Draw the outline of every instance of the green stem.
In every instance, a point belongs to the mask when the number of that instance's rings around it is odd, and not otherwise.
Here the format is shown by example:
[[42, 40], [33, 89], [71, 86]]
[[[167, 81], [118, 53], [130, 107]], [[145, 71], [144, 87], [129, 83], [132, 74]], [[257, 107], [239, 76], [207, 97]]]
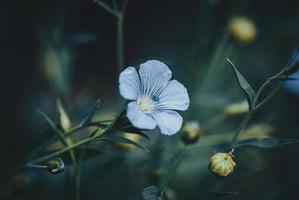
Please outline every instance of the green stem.
[[116, 40], [117, 46], [116, 45], [117, 51], [117, 73], [119, 74], [124, 66], [124, 49], [123, 32], [123, 15], [124, 14], [120, 13], [117, 18], [117, 36]]
[[267, 97], [256, 106], [256, 110], [260, 109], [263, 105], [267, 103], [276, 93], [277, 95], [277, 93], [281, 87], [282, 86], [282, 82], [280, 82], [269, 94]]
[[162, 184], [160, 188], [161, 194], [162, 197], [163, 195], [165, 190], [174, 176], [176, 170], [179, 165], [183, 159], [185, 155], [187, 147], [185, 144], [182, 150], [178, 156], [177, 159], [174, 164], [171, 168], [170, 171], [167, 176], [165, 180], [167, 180], [162, 183]]
[[[77, 167], [75, 173], [76, 190], [76, 199], [78, 200], [80, 199], [80, 195], [81, 179], [80, 168], [81, 170], [81, 162], [83, 161], [85, 152], [88, 147], [90, 143], [89, 143], [85, 145], [84, 145], [83, 149], [78, 159]], [[96, 131], [95, 131], [91, 134], [90, 138], [95, 136], [94, 135], [96, 134]]]
[[252, 111], [247, 112], [238, 128], [233, 137], [230, 143], [229, 148], [232, 149], [234, 148], [234, 145], [237, 140], [237, 138], [238, 138], [240, 134], [244, 129], [247, 125], [249, 121], [252, 117], [254, 113], [254, 110], [250, 110]]
[[123, 29], [124, 19], [126, 9], [128, 1], [129, 0], [124, 0], [121, 10], [118, 12], [117, 21], [117, 34], [116, 39], [117, 57], [117, 69], [118, 75], [122, 70], [123, 68], [125, 63], [124, 62], [124, 33]]
[[[40, 158], [38, 158], [30, 162], [30, 164], [35, 164], [43, 162], [49, 160], [58, 156], [73, 149], [77, 147], [79, 147], [86, 144], [93, 142], [94, 139], [100, 136], [98, 134], [93, 137], [82, 140], [72, 145], [62, 149], [58, 151], [48, 155], [44, 156]], [[103, 134], [105, 131], [102, 133]]]
[[74, 170], [75, 184], [76, 200], [80, 200], [80, 166], [78, 165], [80, 165], [79, 161], [78, 164], [77, 162], [75, 166], [74, 164]]

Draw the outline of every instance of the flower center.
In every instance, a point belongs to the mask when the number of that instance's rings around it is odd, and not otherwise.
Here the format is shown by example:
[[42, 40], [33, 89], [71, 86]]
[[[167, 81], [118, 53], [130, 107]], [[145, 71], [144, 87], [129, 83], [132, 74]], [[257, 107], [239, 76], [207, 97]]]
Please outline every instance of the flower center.
[[139, 107], [143, 112], [148, 113], [153, 111], [155, 107], [155, 101], [158, 101], [158, 99], [153, 99], [153, 97], [147, 96], [140, 96], [137, 102], [138, 107]]

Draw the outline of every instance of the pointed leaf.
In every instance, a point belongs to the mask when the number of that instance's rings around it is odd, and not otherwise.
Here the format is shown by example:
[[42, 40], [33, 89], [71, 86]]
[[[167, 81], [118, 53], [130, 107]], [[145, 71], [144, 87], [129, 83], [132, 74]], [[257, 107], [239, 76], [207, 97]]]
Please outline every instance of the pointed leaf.
[[250, 139], [242, 141], [235, 145], [235, 148], [245, 147], [248, 146], [264, 148], [276, 148], [281, 146], [290, 144], [299, 143], [299, 139], [285, 138], [254, 138]]
[[233, 63], [227, 58], [227, 60], [230, 64], [236, 77], [238, 81], [239, 85], [246, 95], [246, 96], [249, 106], [250, 110], [253, 106], [253, 100], [255, 96], [255, 93], [251, 86], [249, 84], [239, 71], [237, 69]]
[[270, 81], [286, 81], [299, 80], [297, 78], [289, 77], [285, 76], [281, 76], [279, 77], [271, 78]]
[[81, 123], [82, 126], [86, 126], [90, 124], [91, 123], [96, 111], [100, 104], [100, 99], [98, 99], [90, 111], [88, 115]]
[[148, 136], [142, 132], [142, 130], [136, 128], [131, 126], [126, 126], [128, 127], [123, 127], [119, 130], [129, 134], [136, 134], [141, 136], [147, 139], [148, 140], [150, 140], [149, 136]]
[[64, 133], [63, 133], [58, 129], [57, 128], [53, 121], [42, 111], [40, 110], [38, 110], [38, 112], [44, 119], [49, 125], [55, 133], [59, 140], [66, 146], [68, 145], [65, 137]]
[[145, 152], [149, 152], [149, 150], [145, 147], [144, 147], [141, 145], [131, 140], [124, 137], [113, 134], [108, 134], [110, 135], [106, 135], [99, 137], [101, 138], [95, 139], [98, 141], [107, 141], [111, 142], [122, 143], [131, 144], [145, 151]]
[[158, 196], [160, 196], [160, 191], [158, 187], [156, 186], [148, 186], [150, 187], [145, 187], [147, 188], [143, 189], [142, 194], [143, 199], [146, 200], [158, 200], [162, 199]]

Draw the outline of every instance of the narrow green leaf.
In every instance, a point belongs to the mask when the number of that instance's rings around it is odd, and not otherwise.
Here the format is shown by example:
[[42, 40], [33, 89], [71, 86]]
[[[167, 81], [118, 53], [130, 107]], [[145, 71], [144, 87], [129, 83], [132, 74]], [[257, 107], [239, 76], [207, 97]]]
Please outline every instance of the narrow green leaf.
[[276, 148], [281, 146], [290, 144], [299, 143], [299, 139], [285, 138], [273, 138], [269, 137], [271, 138], [255, 138], [249, 139], [242, 141], [235, 145], [235, 148], [245, 147], [248, 146], [264, 148]]
[[253, 106], [253, 102], [255, 95], [255, 93], [251, 86], [249, 84], [239, 71], [237, 69], [233, 63], [227, 58], [227, 60], [230, 64], [236, 77], [238, 81], [239, 85], [246, 95], [247, 100], [249, 105], [249, 107], [251, 110]]
[[42, 111], [40, 110], [38, 110], [38, 112], [44, 119], [49, 125], [53, 130], [60, 141], [66, 146], [68, 145], [65, 137], [64, 133], [63, 133], [58, 129], [57, 128], [53, 121]]
[[96, 127], [104, 129], [108, 127], [110, 125], [101, 121], [95, 121], [97, 122], [92, 122], [88, 125], [91, 126], [96, 126]]
[[125, 132], [129, 134], [136, 134], [141, 136], [145, 138], [150, 141], [150, 140], [149, 136], [148, 136], [142, 132], [143, 131], [139, 129], [131, 126], [126, 126], [128, 127], [123, 127], [119, 130]]
[[[108, 153], [106, 151], [102, 151], [90, 148], [83, 148], [82, 147], [74, 149], [74, 153], [75, 157], [79, 157], [83, 151], [84, 153], [84, 159], [80, 160], [82, 161], [86, 161], [90, 159], [95, 158], [95, 157], [103, 155], [104, 153]], [[66, 164], [64, 165], [69, 165], [73, 164], [73, 162], [68, 155], [69, 154], [62, 154], [60, 156], [64, 162]], [[45, 151], [44, 154], [49, 155], [60, 151], [62, 149], [56, 149], [52, 150]]]
[[96, 111], [100, 104], [100, 99], [98, 99], [90, 111], [88, 115], [81, 123], [82, 126], [86, 126], [90, 124], [92, 121]]
[[288, 81], [299, 80], [296, 78], [284, 76], [278, 76], [280, 77], [271, 78], [270, 81], [274, 82], [275, 81]]
[[145, 147], [144, 147], [141, 145], [131, 140], [124, 137], [113, 134], [109, 134], [109, 135], [102, 136], [99, 138], [95, 140], [100, 141], [107, 141], [111, 142], [122, 143], [131, 144], [145, 151], [145, 152], [149, 152], [149, 150]]
[[143, 189], [142, 194], [143, 199], [146, 200], [160, 200], [160, 191], [158, 187], [156, 186], [148, 186], [150, 187], [145, 187], [147, 188]]

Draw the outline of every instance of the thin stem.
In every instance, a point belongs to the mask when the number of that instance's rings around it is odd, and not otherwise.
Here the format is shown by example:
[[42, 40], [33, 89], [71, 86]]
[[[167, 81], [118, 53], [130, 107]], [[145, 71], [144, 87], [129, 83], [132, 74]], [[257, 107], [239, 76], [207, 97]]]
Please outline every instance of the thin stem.
[[29, 168], [42, 169], [46, 169], [49, 168], [45, 165], [32, 165], [28, 164], [27, 167]]
[[163, 196], [164, 192], [164, 191], [167, 187], [174, 176], [176, 170], [179, 165], [183, 159], [185, 155], [187, 147], [185, 144], [182, 150], [178, 156], [177, 159], [171, 169], [166, 178], [166, 181], [162, 183], [160, 190], [161, 190], [161, 196]]
[[[38, 158], [30, 162], [30, 164], [35, 164], [43, 162], [49, 160], [62, 154], [77, 147], [93, 142], [94, 139], [100, 136], [98, 134], [94, 136], [93, 137], [82, 140], [72, 145], [62, 149], [58, 151], [48, 155], [44, 156], [40, 158]], [[102, 133], [103, 134], [105, 131]]]
[[124, 66], [124, 49], [123, 32], [123, 13], [119, 13], [118, 17], [117, 18], [117, 34], [116, 38], [117, 58], [117, 73], [119, 74]]
[[[78, 159], [77, 167], [75, 173], [76, 171], [75, 175], [76, 189], [76, 196], [77, 200], [81, 199], [80, 198], [80, 192], [81, 188], [80, 190], [81, 184], [81, 175], [80, 171], [81, 167], [81, 163], [84, 157], [84, 155], [90, 143], [89, 143], [85, 145], [84, 145], [83, 149]], [[96, 134], [97, 130], [95, 131], [91, 134], [90, 138], [95, 136], [94, 135]]]
[[123, 28], [125, 13], [128, 2], [128, 0], [124, 0], [121, 10], [118, 12], [117, 21], [117, 34], [116, 38], [117, 58], [117, 72], [119, 73], [121, 72], [123, 67], [124, 67], [124, 33]]
[[237, 138], [238, 138], [240, 134], [244, 129], [247, 125], [249, 121], [252, 117], [254, 113], [254, 110], [247, 112], [238, 128], [233, 137], [230, 143], [229, 148], [232, 149], [234, 148], [234, 145], [237, 140]]
[[269, 94], [266, 98], [265, 96], [265, 99], [256, 106], [256, 110], [260, 109], [263, 105], [267, 103], [276, 93], [277, 95], [277, 93], [281, 87], [282, 86], [282, 82], [280, 82]]

